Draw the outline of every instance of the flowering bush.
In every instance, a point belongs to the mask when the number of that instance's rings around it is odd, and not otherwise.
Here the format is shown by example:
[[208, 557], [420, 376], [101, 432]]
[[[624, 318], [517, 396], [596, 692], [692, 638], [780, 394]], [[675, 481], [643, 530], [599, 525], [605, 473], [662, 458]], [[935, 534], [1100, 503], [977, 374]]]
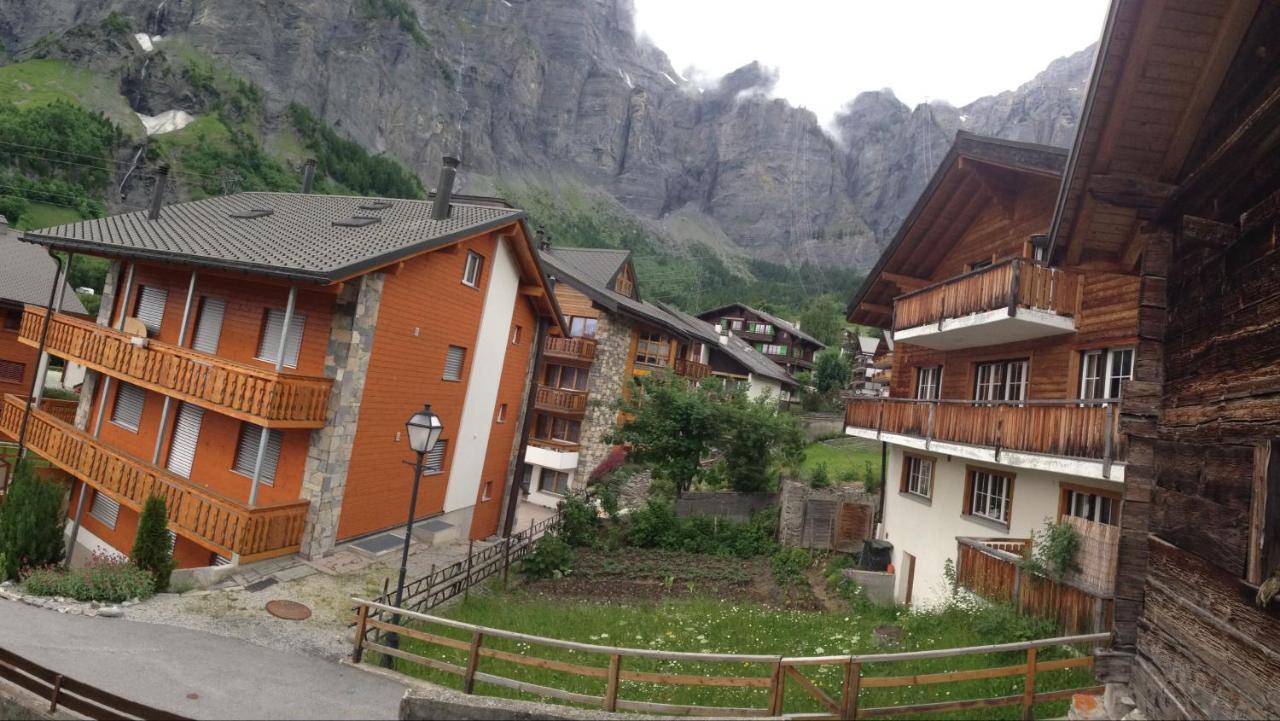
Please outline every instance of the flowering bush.
[[27, 591], [31, 594], [45, 596], [65, 596], [80, 601], [95, 601], [111, 603], [119, 603], [134, 598], [144, 598], [153, 594], [154, 582], [150, 574], [124, 559], [95, 552], [89, 564], [84, 568], [67, 571], [53, 567], [42, 568], [29, 571], [22, 579]]

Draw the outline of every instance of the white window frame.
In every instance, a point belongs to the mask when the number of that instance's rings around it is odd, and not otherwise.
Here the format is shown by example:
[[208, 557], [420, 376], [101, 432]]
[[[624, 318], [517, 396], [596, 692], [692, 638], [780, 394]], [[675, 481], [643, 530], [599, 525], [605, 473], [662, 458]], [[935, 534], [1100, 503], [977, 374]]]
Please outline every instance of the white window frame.
[[503, 403], [499, 405], [496, 416], [496, 423], [506, 423], [508, 412], [508, 404]]
[[1025, 359], [982, 362], [975, 365], [974, 400], [990, 402], [1002, 401], [1017, 402], [1027, 400], [1029, 385], [1029, 361]]
[[1095, 349], [1082, 352], [1081, 361], [1080, 398], [1086, 400], [1119, 399], [1123, 380], [1132, 380], [1135, 357], [1135, 350], [1131, 347], [1107, 349]]
[[932, 483], [934, 475], [935, 465], [933, 459], [910, 455], [905, 455], [904, 459], [906, 471], [905, 493], [927, 499], [932, 499]]
[[915, 398], [922, 400], [938, 400], [940, 396], [940, 383], [942, 370], [941, 366], [916, 367], [916, 377]]
[[484, 256], [474, 251], [468, 251], [466, 261], [462, 283], [473, 288], [478, 288], [482, 277], [484, 261]]
[[[539, 488], [541, 492], [560, 497], [566, 496], [570, 489], [570, 478], [568, 472], [549, 469], [543, 469], [540, 476], [539, 483]], [[558, 480], [563, 477], [563, 484], [548, 482], [553, 479]]]
[[[1011, 502], [1013, 477], [989, 471], [973, 470], [971, 481], [972, 485], [970, 497], [967, 501], [967, 509], [970, 515], [1005, 525], [1009, 525], [1011, 513]], [[991, 511], [994, 504], [998, 509], [998, 513], [993, 515]]]
[[1093, 522], [1108, 525], [1119, 526], [1120, 501], [1114, 497], [1102, 494], [1082, 491], [1071, 488], [1064, 489], [1067, 494], [1064, 515], [1081, 518]]

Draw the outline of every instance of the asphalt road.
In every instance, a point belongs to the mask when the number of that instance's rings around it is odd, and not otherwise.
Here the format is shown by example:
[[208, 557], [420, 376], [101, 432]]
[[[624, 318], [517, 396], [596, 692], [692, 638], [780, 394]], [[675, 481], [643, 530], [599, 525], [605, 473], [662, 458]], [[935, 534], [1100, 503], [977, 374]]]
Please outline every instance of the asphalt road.
[[395, 719], [405, 687], [395, 681], [318, 658], [269, 649], [243, 641], [172, 626], [66, 615], [13, 602], [0, 601], [0, 647], [75, 679], [132, 700], [167, 711], [199, 719]]

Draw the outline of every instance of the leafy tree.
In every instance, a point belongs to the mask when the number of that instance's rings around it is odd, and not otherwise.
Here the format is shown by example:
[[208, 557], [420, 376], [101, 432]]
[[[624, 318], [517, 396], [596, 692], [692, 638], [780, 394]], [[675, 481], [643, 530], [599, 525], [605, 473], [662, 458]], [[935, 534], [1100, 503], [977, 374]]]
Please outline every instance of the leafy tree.
[[66, 520], [63, 485], [36, 476], [28, 458], [17, 465], [6, 496], [0, 507], [0, 557], [4, 562], [4, 567], [0, 569], [0, 577], [16, 580], [20, 569], [40, 567], [57, 564], [63, 559], [64, 549], [63, 531]]
[[131, 555], [131, 560], [135, 565], [151, 574], [156, 592], [163, 593], [168, 589], [170, 575], [177, 565], [172, 554], [171, 543], [167, 527], [166, 501], [160, 496], [151, 496], [146, 502], [139, 520]]
[[672, 484], [677, 498], [706, 473], [700, 464], [722, 435], [726, 415], [711, 398], [715, 391], [691, 385], [667, 372], [635, 378], [621, 404], [621, 410], [628, 420], [607, 439], [608, 443], [628, 445], [631, 459], [650, 465], [655, 477]]
[[850, 377], [851, 369], [847, 359], [841, 356], [840, 351], [832, 347], [818, 353], [815, 357], [815, 369], [813, 375], [813, 382], [818, 392], [824, 396], [844, 388]]
[[832, 295], [823, 295], [813, 299], [800, 317], [802, 330], [829, 346], [836, 346], [842, 342], [842, 332], [845, 326], [843, 310], [839, 302]]
[[767, 397], [749, 401], [743, 394], [736, 394], [728, 406], [728, 421], [722, 445], [724, 453], [723, 470], [729, 484], [736, 492], [763, 492], [771, 487], [781, 467], [797, 468], [803, 460], [805, 439], [797, 419], [793, 415], [776, 413], [776, 401]]

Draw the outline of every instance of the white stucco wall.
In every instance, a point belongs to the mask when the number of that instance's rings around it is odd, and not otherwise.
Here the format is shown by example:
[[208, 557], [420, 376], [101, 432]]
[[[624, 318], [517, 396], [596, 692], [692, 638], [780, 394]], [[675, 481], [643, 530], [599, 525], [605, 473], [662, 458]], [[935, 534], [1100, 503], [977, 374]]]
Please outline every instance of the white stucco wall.
[[[904, 556], [907, 552], [915, 557], [912, 607], [919, 608], [940, 600], [948, 593], [944, 572], [945, 562], [949, 559], [954, 563], [957, 556], [956, 537], [965, 536], [988, 538], [1028, 538], [1031, 530], [1040, 530], [1046, 520], [1057, 517], [1061, 483], [1094, 487], [1115, 492], [1122, 491], [1122, 485], [1062, 474], [974, 461], [908, 449], [914, 453], [935, 458], [935, 472], [931, 502], [899, 492], [904, 448], [890, 444], [888, 459], [884, 508], [884, 539], [893, 543], [893, 561], [896, 571], [895, 600], [905, 602], [907, 583], [907, 567]], [[978, 466], [1014, 476], [1013, 503], [1008, 530], [963, 514], [966, 465]]]
[[505, 356], [510, 344], [509, 335], [519, 283], [518, 269], [506, 242], [500, 240], [490, 264], [490, 276], [476, 340], [469, 352], [471, 356], [471, 368], [458, 432], [454, 437], [456, 443], [443, 510], [449, 512], [474, 505], [479, 491], [483, 466], [486, 456]]
[[749, 374], [749, 396], [753, 399], [758, 399], [766, 395], [770, 396], [775, 399], [779, 398], [781, 394], [781, 384], [776, 380], [755, 374]]

